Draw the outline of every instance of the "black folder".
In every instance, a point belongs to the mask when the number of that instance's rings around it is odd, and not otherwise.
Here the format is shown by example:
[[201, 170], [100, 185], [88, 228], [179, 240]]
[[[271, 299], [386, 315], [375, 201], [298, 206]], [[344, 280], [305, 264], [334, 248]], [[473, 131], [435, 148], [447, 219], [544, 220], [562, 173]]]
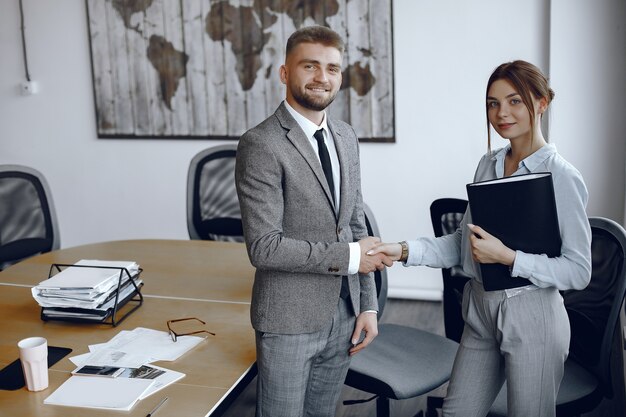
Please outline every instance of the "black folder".
[[[506, 177], [467, 184], [468, 199], [473, 223], [499, 239], [509, 248], [533, 254], [545, 254], [549, 257], [559, 256], [561, 252], [561, 240], [552, 177], [551, 173], [545, 172]], [[500, 264], [480, 264], [483, 285], [486, 291], [498, 290], [518, 287], [531, 284], [526, 278], [512, 277], [508, 266]]]

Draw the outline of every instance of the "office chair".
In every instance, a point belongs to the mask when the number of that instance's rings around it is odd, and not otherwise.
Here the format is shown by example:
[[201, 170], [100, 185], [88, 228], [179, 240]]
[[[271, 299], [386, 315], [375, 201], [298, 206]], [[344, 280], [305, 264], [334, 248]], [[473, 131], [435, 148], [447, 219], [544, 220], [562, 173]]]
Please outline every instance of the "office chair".
[[[465, 284], [469, 281], [470, 277], [465, 274], [460, 266], [454, 266], [453, 268], [442, 268], [443, 284], [443, 293], [444, 325], [446, 337], [458, 342], [460, 341], [464, 325], [462, 317], [461, 306], [463, 291]], [[453, 233], [457, 230], [465, 213], [468, 204], [467, 200], [452, 198], [442, 198], [436, 200], [431, 204], [430, 209], [431, 220], [435, 237], [439, 237], [445, 235]]]
[[[584, 290], [570, 290], [562, 292], [571, 327], [570, 353], [565, 365], [564, 376], [557, 396], [556, 417], [577, 416], [592, 411], [599, 405], [603, 398], [611, 399], [614, 394], [612, 380], [610, 359], [614, 343], [620, 346], [621, 351], [619, 317], [626, 291], [626, 232], [623, 227], [611, 220], [599, 217], [590, 217], [592, 233], [592, 274], [590, 284]], [[507, 405], [505, 385], [491, 408], [489, 416], [506, 416]], [[623, 366], [616, 370], [621, 374]]]
[[[422, 395], [440, 386], [449, 379], [458, 344], [450, 339], [428, 332], [411, 327], [393, 324], [378, 324], [379, 334], [368, 347], [352, 358], [345, 384], [353, 388], [373, 394], [377, 401], [377, 417], [386, 417], [390, 415], [390, 399], [407, 399]], [[382, 315], [387, 295], [387, 272], [383, 270], [375, 274], [379, 301], [379, 320]], [[371, 210], [366, 205], [364, 208], [369, 235], [380, 236], [378, 228]], [[345, 401], [346, 405], [364, 401]]]
[[[464, 326], [461, 306], [464, 286], [471, 278], [463, 272], [461, 266], [455, 266], [451, 268], [442, 268], [443, 288], [443, 305], [444, 327], [446, 337], [458, 343], [461, 338]], [[431, 221], [435, 237], [439, 237], [453, 233], [458, 229], [465, 213], [468, 204], [467, 200], [452, 198], [441, 198], [433, 201], [430, 207]], [[436, 409], [441, 408], [443, 404], [443, 397], [428, 396], [427, 401], [427, 408], [426, 417], [437, 416]]]
[[237, 144], [227, 144], [206, 149], [200, 152], [191, 160], [188, 173], [187, 188], [187, 224], [190, 238], [196, 240], [210, 240], [243, 242], [243, 232], [240, 209], [235, 184], [234, 172]]
[[32, 168], [19, 165], [0, 165], [0, 270], [28, 257], [58, 249], [60, 245], [60, 236], [56, 214], [49, 186], [43, 174]]

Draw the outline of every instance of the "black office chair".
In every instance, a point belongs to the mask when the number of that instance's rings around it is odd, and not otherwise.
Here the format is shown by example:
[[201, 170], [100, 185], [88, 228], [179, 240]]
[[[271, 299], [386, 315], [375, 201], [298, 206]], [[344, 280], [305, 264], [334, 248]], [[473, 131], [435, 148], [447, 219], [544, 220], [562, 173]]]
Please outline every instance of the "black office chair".
[[[444, 337], [411, 327], [392, 324], [378, 324], [379, 334], [368, 347], [352, 358], [345, 384], [353, 388], [373, 394], [377, 401], [377, 417], [386, 417], [390, 415], [390, 399], [406, 399], [423, 395], [440, 386], [449, 379], [458, 344]], [[379, 302], [379, 320], [382, 315], [386, 300], [387, 274], [386, 270], [376, 273]], [[369, 233], [374, 236], [380, 236], [374, 217], [369, 207], [365, 206], [365, 213]], [[343, 404], [357, 403], [363, 401], [347, 401]]]
[[[611, 399], [614, 394], [610, 362], [612, 349], [615, 344], [620, 346], [621, 329], [619, 323], [619, 317], [626, 291], [626, 232], [623, 227], [611, 220], [599, 217], [590, 217], [592, 232], [592, 275], [590, 283], [584, 290], [571, 290], [563, 292], [565, 306], [569, 316], [571, 330], [570, 353], [565, 365], [565, 371], [557, 397], [556, 416], [561, 417], [577, 416], [594, 410], [604, 398]], [[498, 396], [488, 416], [506, 416], [507, 405], [505, 385]], [[621, 367], [616, 370], [620, 375], [623, 371]]]
[[[465, 274], [460, 266], [454, 266], [453, 268], [442, 268], [443, 284], [443, 295], [444, 325], [446, 337], [447, 337], [459, 343], [463, 331], [464, 323], [462, 318], [461, 305], [464, 286], [469, 281], [470, 277]], [[468, 204], [467, 200], [452, 198], [443, 198], [433, 201], [430, 207], [431, 220], [435, 237], [439, 237], [445, 235], [453, 233], [457, 230], [465, 213]]]
[[0, 165], [0, 270], [28, 257], [58, 249], [60, 245], [60, 236], [56, 214], [49, 186], [43, 174], [32, 168], [19, 165]]
[[198, 153], [192, 160], [189, 167], [187, 185], [187, 222], [190, 239], [244, 242], [240, 208], [235, 185], [234, 173], [237, 144], [227, 144], [206, 149]]
[[[463, 272], [461, 266], [454, 266], [450, 268], [442, 268], [443, 288], [443, 306], [444, 326], [446, 337], [460, 343], [464, 325], [461, 306], [464, 286], [471, 278]], [[435, 237], [439, 237], [453, 233], [458, 229], [468, 206], [468, 200], [453, 198], [441, 198], [433, 201], [430, 207], [431, 221]], [[428, 396], [427, 401], [427, 408], [426, 417], [432, 417], [437, 416], [436, 409], [440, 409], [443, 404], [443, 397]]]

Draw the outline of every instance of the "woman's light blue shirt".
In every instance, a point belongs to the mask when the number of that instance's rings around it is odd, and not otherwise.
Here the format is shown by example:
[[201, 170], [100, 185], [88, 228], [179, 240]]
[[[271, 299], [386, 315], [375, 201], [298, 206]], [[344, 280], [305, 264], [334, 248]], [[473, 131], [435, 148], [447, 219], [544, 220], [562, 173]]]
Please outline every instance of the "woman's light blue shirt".
[[[588, 201], [588, 192], [580, 172], [557, 153], [555, 145], [547, 144], [520, 162], [517, 170], [513, 175], [543, 172], [552, 172], [556, 203], [562, 242], [561, 256], [550, 258], [542, 254], [529, 254], [517, 250], [511, 275], [529, 279], [532, 287], [555, 287], [560, 290], [575, 289], [583, 289], [588, 285], [591, 274], [591, 230], [585, 209]], [[479, 264], [472, 259], [469, 237], [470, 232], [466, 225], [472, 221], [469, 206], [460, 225], [455, 233], [438, 238], [424, 237], [414, 241], [409, 241], [409, 256], [405, 265], [423, 265], [440, 268], [447, 268], [457, 265], [461, 265], [465, 273], [481, 281]], [[479, 162], [474, 178], [474, 182], [504, 177], [504, 159], [511, 146], [509, 145], [492, 153], [484, 155]]]

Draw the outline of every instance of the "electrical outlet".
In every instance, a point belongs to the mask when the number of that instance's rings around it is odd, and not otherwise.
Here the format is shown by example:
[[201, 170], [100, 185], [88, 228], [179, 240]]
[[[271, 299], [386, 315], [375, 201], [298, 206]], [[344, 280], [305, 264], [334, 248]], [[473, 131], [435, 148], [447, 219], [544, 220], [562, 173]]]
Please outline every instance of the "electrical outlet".
[[20, 87], [21, 93], [21, 94], [26, 96], [28, 95], [32, 95], [37, 94], [39, 90], [39, 86], [37, 82], [32, 80], [30, 81], [26, 81], [22, 82]]

